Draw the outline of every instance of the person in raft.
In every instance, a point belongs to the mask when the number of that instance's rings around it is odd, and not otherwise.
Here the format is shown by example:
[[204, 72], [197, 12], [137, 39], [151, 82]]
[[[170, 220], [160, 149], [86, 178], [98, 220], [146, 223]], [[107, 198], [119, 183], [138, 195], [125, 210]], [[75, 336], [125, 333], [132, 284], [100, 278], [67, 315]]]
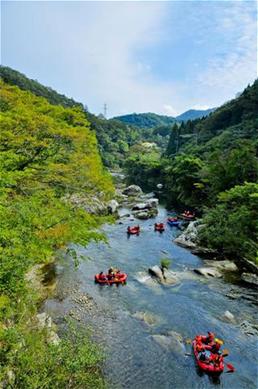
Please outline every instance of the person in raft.
[[200, 338], [201, 342], [206, 344], [210, 344], [214, 343], [215, 336], [214, 333], [213, 333], [209, 331], [208, 330], [208, 335], [206, 336], [201, 336]]
[[107, 276], [108, 280], [112, 280], [113, 279], [115, 274], [114, 275], [114, 271], [113, 267], [109, 267], [111, 268], [108, 270], [108, 275]]
[[104, 273], [103, 272], [102, 270], [99, 274], [99, 280], [104, 281], [106, 281], [106, 277]]
[[211, 352], [205, 349], [205, 345], [202, 343], [201, 338], [197, 341], [196, 348], [197, 353], [198, 351], [198, 356], [199, 360], [205, 363], [209, 363], [209, 359], [211, 355]]
[[217, 338], [215, 338], [213, 343], [206, 345], [205, 348], [207, 350], [214, 354], [221, 354], [220, 349], [220, 348], [223, 344], [223, 341]]
[[215, 367], [219, 367], [220, 364], [223, 360], [223, 356], [218, 354], [212, 354], [210, 358], [210, 360], [214, 365]]

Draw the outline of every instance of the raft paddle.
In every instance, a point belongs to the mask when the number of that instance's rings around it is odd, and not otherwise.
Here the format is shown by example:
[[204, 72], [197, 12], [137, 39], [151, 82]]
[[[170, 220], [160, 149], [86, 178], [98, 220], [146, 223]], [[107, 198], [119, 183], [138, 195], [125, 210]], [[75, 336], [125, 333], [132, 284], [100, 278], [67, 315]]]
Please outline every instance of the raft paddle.
[[229, 370], [225, 373], [231, 373], [235, 372], [236, 369], [235, 368], [232, 364], [228, 363], [227, 362], [226, 366]]
[[225, 357], [227, 357], [229, 354], [229, 350], [225, 349], [222, 351], [222, 356]]

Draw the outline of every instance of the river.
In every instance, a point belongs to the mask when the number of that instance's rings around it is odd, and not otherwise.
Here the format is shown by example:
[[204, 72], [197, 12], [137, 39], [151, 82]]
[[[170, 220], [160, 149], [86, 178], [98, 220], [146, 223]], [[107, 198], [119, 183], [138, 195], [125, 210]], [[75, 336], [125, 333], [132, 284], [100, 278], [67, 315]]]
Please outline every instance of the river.
[[[160, 205], [158, 217], [140, 222], [141, 232], [139, 236], [127, 236], [126, 227], [135, 223], [129, 219], [122, 219], [123, 224], [106, 225], [102, 227], [108, 238], [108, 243], [92, 243], [86, 247], [74, 247], [79, 255], [85, 258], [76, 270], [70, 257], [64, 258], [57, 266], [58, 289], [56, 298], [48, 299], [43, 307], [62, 328], [64, 316], [74, 315], [83, 325], [93, 328], [93, 338], [103, 346], [106, 356], [103, 372], [111, 388], [146, 389], [168, 389], [209, 388], [216, 387], [236, 389], [257, 389], [257, 336], [245, 334], [239, 324], [246, 321], [254, 324], [257, 311], [253, 290], [249, 289], [225, 279], [206, 279], [192, 273], [193, 268], [203, 266], [203, 262], [198, 256], [192, 255], [189, 251], [174, 244], [173, 240], [179, 233], [178, 229], [168, 226], [163, 234], [153, 231], [153, 222], [165, 220], [168, 211]], [[205, 333], [209, 330], [215, 332], [218, 337], [223, 339], [230, 354], [226, 359], [235, 366], [236, 372], [231, 374], [223, 373], [218, 381], [214, 381], [207, 376], [199, 373], [196, 368], [189, 340], [199, 333]], [[171, 269], [179, 274], [180, 284], [173, 286], [165, 286], [147, 279], [147, 268], [160, 263], [160, 259], [165, 257], [172, 259]], [[94, 283], [94, 274], [105, 270], [112, 265], [129, 274], [126, 286], [99, 286]], [[181, 335], [185, 341], [185, 352], [159, 344], [152, 335], [162, 334], [166, 335], [170, 331], [175, 331]], [[222, 315], [227, 309], [236, 317], [236, 323], [232, 324], [222, 321]], [[78, 296], [85, 296], [93, 302], [87, 310]], [[141, 319], [142, 312], [151, 317], [149, 324]], [[121, 214], [126, 213], [127, 209], [121, 209]]]

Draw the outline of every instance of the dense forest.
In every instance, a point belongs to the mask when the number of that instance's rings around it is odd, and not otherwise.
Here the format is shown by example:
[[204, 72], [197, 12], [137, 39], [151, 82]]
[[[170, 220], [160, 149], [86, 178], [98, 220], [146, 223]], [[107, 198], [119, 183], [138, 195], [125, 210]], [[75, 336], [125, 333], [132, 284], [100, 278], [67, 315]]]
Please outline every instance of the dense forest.
[[11, 85], [15, 85], [24, 90], [27, 90], [40, 97], [44, 97], [48, 100], [50, 104], [56, 105], [60, 105], [64, 107], [79, 107], [90, 124], [90, 128], [94, 130], [98, 141], [98, 145], [101, 156], [104, 163], [107, 167], [112, 168], [122, 167], [129, 151], [130, 147], [144, 141], [151, 142], [155, 142], [158, 147], [163, 148], [167, 146], [168, 141], [171, 128], [170, 122], [174, 123], [175, 120], [167, 117], [167, 121], [165, 125], [163, 121], [157, 119], [159, 115], [152, 114], [156, 121], [156, 127], [152, 128], [140, 128], [134, 125], [129, 125], [119, 120], [113, 119], [108, 120], [101, 116], [99, 117], [91, 113], [84, 107], [82, 103], [77, 102], [60, 94], [49, 87], [44, 86], [37, 81], [29, 79], [23, 74], [8, 67], [0, 66], [0, 76], [5, 82]]
[[206, 227], [200, 234], [200, 243], [206, 246], [217, 249], [221, 254], [240, 258], [245, 257], [254, 261], [257, 256], [258, 187], [257, 182], [258, 173], [257, 150], [258, 140], [257, 136], [258, 130], [258, 80], [252, 86], [248, 86], [240, 96], [217, 109], [206, 118], [199, 119], [173, 126], [167, 147], [161, 155], [156, 151], [142, 153], [132, 152], [126, 163], [126, 169], [131, 182], [141, 185], [146, 190], [153, 190], [159, 182], [164, 184], [164, 198], [169, 206], [188, 207], [203, 216]]
[[102, 201], [107, 201], [114, 194], [111, 178], [104, 168], [98, 151], [95, 133], [89, 129], [89, 124], [82, 109], [78, 106], [66, 108], [60, 105], [52, 105], [44, 98], [5, 83], [1, 81], [1, 154], [0, 231], [1, 262], [0, 279], [0, 325], [1, 347], [0, 357], [1, 365], [0, 382], [11, 381], [14, 376], [12, 388], [45, 387], [57, 388], [65, 387], [69, 380], [71, 387], [101, 387], [102, 379], [99, 369], [100, 353], [84, 334], [77, 334], [71, 329], [56, 347], [48, 342], [46, 330], [38, 328], [36, 317], [37, 309], [42, 297], [34, 287], [32, 282], [26, 282], [27, 273], [37, 264], [53, 262], [56, 256], [64, 254], [67, 246], [70, 242], [86, 244], [91, 240], [105, 239], [96, 229], [106, 219], [89, 213], [68, 201], [74, 195], [90, 198], [98, 195]]

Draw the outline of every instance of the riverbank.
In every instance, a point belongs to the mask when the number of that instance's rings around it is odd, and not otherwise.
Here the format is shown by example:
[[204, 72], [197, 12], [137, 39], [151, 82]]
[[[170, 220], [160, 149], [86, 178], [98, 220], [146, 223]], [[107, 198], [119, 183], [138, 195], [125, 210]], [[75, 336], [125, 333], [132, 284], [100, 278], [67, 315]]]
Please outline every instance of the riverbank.
[[[258, 267], [255, 263], [243, 258], [240, 259], [238, 258], [234, 260], [232, 258], [228, 259], [228, 257], [220, 253], [216, 250], [200, 246], [199, 239], [198, 240], [199, 231], [206, 227], [202, 224], [202, 220], [197, 220], [189, 223], [188, 227], [173, 241], [177, 244], [190, 250], [193, 254], [198, 255], [205, 259], [208, 266], [213, 268], [212, 270], [221, 270], [221, 268], [226, 271], [234, 271], [238, 270], [241, 279], [246, 286], [250, 285], [254, 287], [258, 287]], [[211, 271], [210, 274], [213, 273], [213, 277], [219, 274], [219, 272]], [[206, 271], [207, 274], [208, 267], [205, 269], [204, 267], [203, 275]]]

